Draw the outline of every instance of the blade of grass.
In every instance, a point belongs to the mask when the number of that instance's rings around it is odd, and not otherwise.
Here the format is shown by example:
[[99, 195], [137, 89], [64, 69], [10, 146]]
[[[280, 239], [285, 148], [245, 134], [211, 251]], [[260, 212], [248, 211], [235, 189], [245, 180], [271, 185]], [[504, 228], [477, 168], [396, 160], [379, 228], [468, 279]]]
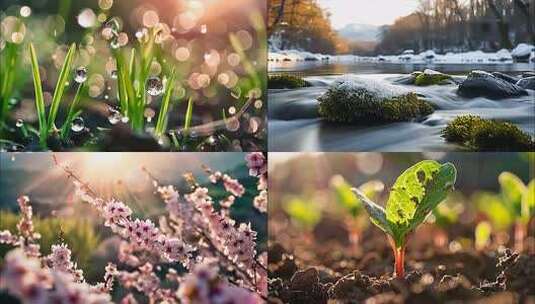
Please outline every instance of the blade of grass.
[[0, 116], [0, 121], [4, 121], [8, 113], [9, 104], [9, 100], [12, 96], [15, 77], [19, 60], [19, 56], [18, 51], [20, 45], [6, 42], [6, 46], [3, 52], [0, 53], [1, 59], [0, 63], [3, 68], [0, 69], [0, 85], [1, 83], [0, 93], [1, 103], [2, 101]]
[[188, 101], [188, 104], [185, 119], [184, 126], [184, 130], [186, 131], [190, 128], [191, 124], [193, 109], [193, 99], [191, 96]]
[[136, 49], [134, 48], [132, 48], [130, 57], [129, 68], [129, 76], [132, 81], [134, 79], [135, 71], [136, 53]]
[[167, 87], [162, 100], [162, 104], [160, 110], [156, 126], [156, 134], [158, 137], [162, 135], [165, 130], [168, 115], [169, 107], [170, 102], [174, 87], [175, 72], [173, 70], [167, 82]]
[[30, 51], [30, 55], [35, 95], [35, 102], [38, 116], [39, 124], [39, 129], [40, 133], [39, 138], [40, 146], [45, 149], [47, 148], [47, 143], [48, 132], [45, 108], [44, 98], [40, 75], [38, 62], [36, 52], [33, 44], [30, 43], [29, 47]]
[[115, 53], [115, 57], [117, 62], [117, 68], [119, 80], [119, 85], [121, 86], [120, 91], [122, 91], [124, 96], [123, 97], [127, 97], [125, 101], [122, 97], [121, 103], [122, 110], [122, 114], [129, 117], [131, 116], [135, 106], [135, 93], [132, 82], [129, 77], [129, 73], [125, 58], [123, 53], [120, 49]]
[[48, 118], [48, 125], [49, 131], [54, 127], [58, 109], [62, 99], [65, 89], [65, 84], [69, 75], [73, 61], [75, 53], [76, 48], [76, 44], [74, 42], [70, 47], [65, 58], [64, 62], [59, 74], [54, 93]]
[[70, 128], [73, 121], [79, 114], [79, 112], [77, 109], [80, 100], [85, 88], [84, 83], [81, 83], [78, 87], [77, 91], [72, 103], [70, 105], [68, 114], [61, 129], [61, 138], [64, 140], [69, 136], [71, 128]]

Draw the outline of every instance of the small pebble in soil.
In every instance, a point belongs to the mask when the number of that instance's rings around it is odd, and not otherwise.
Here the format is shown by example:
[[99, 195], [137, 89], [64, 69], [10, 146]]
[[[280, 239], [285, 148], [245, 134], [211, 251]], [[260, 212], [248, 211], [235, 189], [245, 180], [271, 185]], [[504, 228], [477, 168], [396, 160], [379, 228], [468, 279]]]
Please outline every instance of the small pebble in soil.
[[162, 94], [164, 89], [163, 83], [159, 77], [150, 77], [147, 81], [147, 93], [152, 96], [158, 96]]
[[84, 120], [80, 117], [78, 117], [74, 119], [71, 125], [71, 130], [74, 132], [81, 132], [83, 129], [84, 131], [85, 125]]
[[87, 79], [87, 73], [88, 75], [87, 68], [85, 67], [78, 67], [75, 72], [75, 76], [74, 80], [78, 83], [84, 83]]

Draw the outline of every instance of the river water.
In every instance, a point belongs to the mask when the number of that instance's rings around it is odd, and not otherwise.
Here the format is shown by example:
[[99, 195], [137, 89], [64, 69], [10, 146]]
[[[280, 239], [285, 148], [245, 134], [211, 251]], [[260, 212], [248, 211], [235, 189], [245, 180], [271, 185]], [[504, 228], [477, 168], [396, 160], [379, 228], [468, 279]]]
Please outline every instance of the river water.
[[531, 90], [529, 96], [497, 100], [491, 100], [483, 97], [470, 99], [461, 97], [456, 94], [457, 85], [432, 86], [424, 87], [404, 85], [438, 107], [433, 114], [420, 121], [394, 123], [377, 126], [363, 126], [329, 123], [320, 118], [317, 113], [318, 106], [317, 98], [327, 91], [329, 85], [342, 74], [358, 74], [362, 77], [387, 80], [391, 80], [401, 75], [428, 68], [451, 74], [464, 75], [473, 70], [500, 71], [512, 74], [533, 70], [533, 64], [476, 65], [457, 64], [453, 65], [422, 65], [365, 63], [343, 64], [337, 63], [327, 64], [302, 62], [300, 63], [284, 63], [270, 66], [270, 73], [298, 73], [311, 83], [312, 87], [288, 90], [270, 90], [268, 111], [269, 123], [269, 151], [391, 151], [404, 152], [427, 151], [454, 151], [463, 150], [460, 146], [448, 143], [440, 136], [443, 128], [457, 116], [465, 114], [475, 114], [485, 118], [502, 120], [511, 122], [535, 137], [535, 92]]

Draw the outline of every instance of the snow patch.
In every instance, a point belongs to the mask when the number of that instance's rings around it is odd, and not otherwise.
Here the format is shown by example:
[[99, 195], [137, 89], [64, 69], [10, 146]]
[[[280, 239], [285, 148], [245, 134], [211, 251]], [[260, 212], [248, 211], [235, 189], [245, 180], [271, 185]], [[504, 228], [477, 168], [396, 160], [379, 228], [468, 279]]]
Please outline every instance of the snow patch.
[[335, 81], [330, 87], [335, 90], [345, 91], [349, 93], [361, 91], [365, 91], [376, 97], [380, 99], [391, 99], [398, 96], [405, 95], [410, 93], [410, 91], [400, 86], [396, 86], [389, 83], [383, 80], [379, 80], [375, 79], [359, 77], [355, 75], [344, 75]]

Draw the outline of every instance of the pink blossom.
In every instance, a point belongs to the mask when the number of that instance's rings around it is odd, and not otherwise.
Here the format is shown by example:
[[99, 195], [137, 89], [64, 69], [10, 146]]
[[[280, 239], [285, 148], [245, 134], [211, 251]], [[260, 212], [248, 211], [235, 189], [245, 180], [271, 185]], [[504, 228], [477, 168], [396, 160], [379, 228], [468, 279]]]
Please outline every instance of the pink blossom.
[[267, 171], [267, 162], [265, 156], [260, 152], [255, 152], [251, 153], [248, 153], [245, 158], [247, 162], [247, 166], [249, 167], [249, 174], [252, 176], [259, 176], [265, 174]]
[[235, 196], [240, 197], [244, 194], [245, 190], [245, 189], [237, 179], [233, 179], [233, 178], [226, 174], [225, 173], [222, 178], [225, 189], [229, 192]]
[[267, 190], [262, 190], [259, 195], [254, 198], [254, 205], [259, 211], [264, 213], [267, 212], [268, 202], [268, 195]]
[[132, 214], [132, 210], [127, 206], [123, 203], [115, 200], [112, 200], [106, 204], [103, 208], [102, 214], [105, 220], [105, 226], [112, 227], [125, 223], [128, 219], [128, 217]]

